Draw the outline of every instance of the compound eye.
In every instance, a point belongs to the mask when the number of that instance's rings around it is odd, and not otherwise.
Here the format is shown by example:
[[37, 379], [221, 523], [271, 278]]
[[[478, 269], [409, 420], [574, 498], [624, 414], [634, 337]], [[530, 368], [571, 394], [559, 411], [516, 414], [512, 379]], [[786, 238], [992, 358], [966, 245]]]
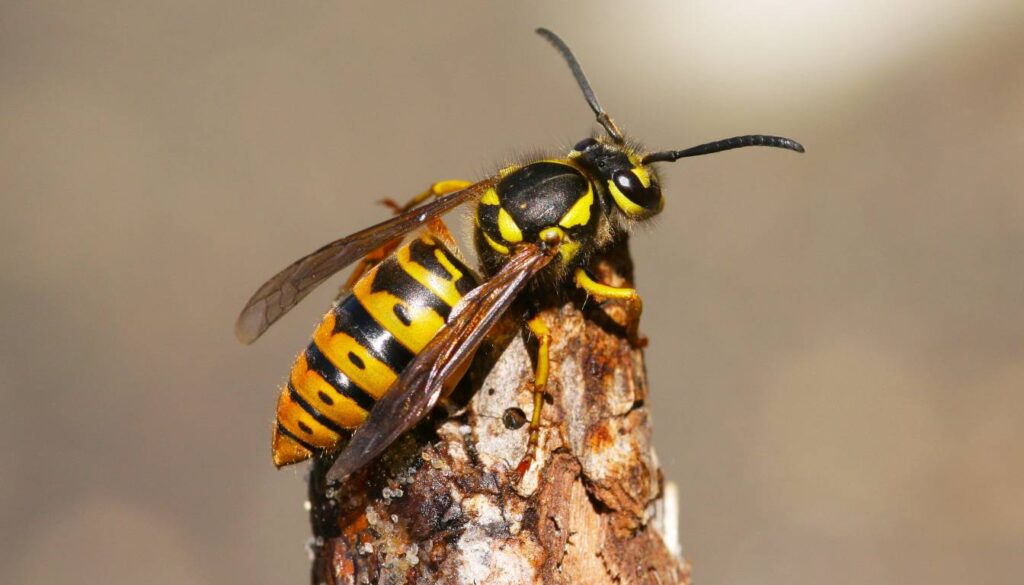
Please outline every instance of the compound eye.
[[597, 140], [593, 138], [587, 138], [577, 143], [572, 149], [578, 152], [583, 152], [592, 147], [598, 144]]
[[626, 214], [635, 218], [645, 218], [660, 212], [663, 206], [663, 198], [659, 187], [648, 178], [646, 183], [637, 175], [637, 171], [646, 174], [646, 169], [639, 169], [619, 170], [612, 172], [609, 188], [617, 206]]

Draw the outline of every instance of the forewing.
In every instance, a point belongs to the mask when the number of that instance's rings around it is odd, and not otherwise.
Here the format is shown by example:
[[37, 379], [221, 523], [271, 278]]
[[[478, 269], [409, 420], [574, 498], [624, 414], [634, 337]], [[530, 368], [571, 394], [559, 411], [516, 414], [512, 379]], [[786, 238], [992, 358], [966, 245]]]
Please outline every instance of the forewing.
[[236, 321], [235, 334], [242, 343], [252, 343], [275, 322], [326, 279], [378, 247], [411, 231], [429, 220], [480, 196], [493, 184], [493, 180], [485, 180], [455, 193], [450, 194], [344, 238], [337, 240], [294, 262], [263, 284], [248, 301]]
[[466, 295], [456, 307], [449, 322], [406, 368], [381, 399], [375, 404], [368, 417], [356, 431], [331, 468], [327, 479], [339, 482], [378, 456], [403, 433], [421, 420], [435, 404], [446, 384], [462, 371], [493, 327], [533, 276], [550, 262], [552, 256], [529, 244], [513, 255], [497, 275]]

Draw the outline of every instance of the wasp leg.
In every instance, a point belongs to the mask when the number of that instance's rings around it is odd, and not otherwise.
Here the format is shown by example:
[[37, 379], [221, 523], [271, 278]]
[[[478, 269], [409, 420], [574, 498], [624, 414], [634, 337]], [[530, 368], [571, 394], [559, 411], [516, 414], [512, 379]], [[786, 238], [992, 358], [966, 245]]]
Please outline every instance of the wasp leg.
[[599, 283], [593, 279], [581, 268], [576, 270], [574, 276], [575, 284], [589, 294], [597, 298], [624, 300], [627, 304], [627, 319], [626, 328], [627, 338], [634, 347], [641, 348], [647, 346], [647, 340], [639, 335], [638, 329], [640, 316], [642, 312], [642, 300], [635, 288], [615, 287]]
[[[438, 197], [464, 189], [472, 184], [468, 181], [458, 180], [444, 180], [433, 183], [428, 189], [412, 198], [404, 204], [400, 204], [389, 198], [383, 199], [379, 202], [392, 210], [394, 214], [398, 215], [420, 204], [432, 197]], [[367, 254], [358, 264], [342, 287], [340, 293], [344, 294], [351, 290], [364, 274], [389, 256], [400, 245], [400, 239], [396, 239], [383, 245]], [[446, 227], [442, 223], [439, 231], [431, 221], [429, 229], [443, 241], [446, 245], [453, 244], [454, 240]]]
[[428, 189], [412, 198], [403, 205], [396, 202], [392, 199], [388, 198], [382, 199], [380, 202], [393, 210], [397, 215], [413, 208], [432, 197], [439, 197], [462, 190], [473, 184], [463, 180], [443, 180], [434, 183]]
[[526, 474], [535, 456], [538, 445], [542, 409], [548, 380], [549, 368], [550, 331], [542, 319], [537, 315], [529, 320], [527, 325], [529, 329], [538, 339], [538, 351], [534, 379], [533, 402], [533, 410], [529, 427], [529, 437], [525, 454], [516, 469], [517, 475], [521, 478]]
[[429, 234], [441, 241], [443, 245], [459, 257], [459, 260], [466, 261], [462, 257], [457, 243], [448, 227], [440, 217], [434, 217], [427, 221], [427, 230]]

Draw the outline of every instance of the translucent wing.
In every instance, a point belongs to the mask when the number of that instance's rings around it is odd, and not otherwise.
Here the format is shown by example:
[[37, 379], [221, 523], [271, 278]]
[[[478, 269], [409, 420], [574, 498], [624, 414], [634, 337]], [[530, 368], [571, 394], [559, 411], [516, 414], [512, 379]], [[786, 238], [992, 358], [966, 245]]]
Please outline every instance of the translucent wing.
[[339, 482], [378, 456], [403, 433], [421, 420], [436, 403], [444, 387], [463, 371], [484, 339], [532, 277], [551, 261], [552, 254], [532, 245], [527, 245], [512, 256], [504, 267], [492, 278], [466, 295], [457, 306], [450, 321], [407, 367], [384, 395], [374, 406], [366, 420], [356, 431], [329, 471], [327, 480]]
[[450, 194], [344, 238], [337, 240], [294, 262], [263, 284], [248, 301], [236, 321], [235, 334], [242, 343], [252, 343], [275, 322], [326, 279], [380, 246], [413, 230], [430, 219], [481, 196], [494, 183], [493, 178], [475, 184], [463, 190]]

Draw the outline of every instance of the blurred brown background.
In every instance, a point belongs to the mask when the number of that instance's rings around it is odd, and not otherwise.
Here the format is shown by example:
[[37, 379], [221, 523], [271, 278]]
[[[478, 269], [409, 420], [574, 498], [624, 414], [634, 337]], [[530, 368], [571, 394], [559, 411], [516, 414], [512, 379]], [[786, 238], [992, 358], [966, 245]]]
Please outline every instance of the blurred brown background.
[[469, 3], [193, 2], [3, 2], [0, 9], [0, 414], [0, 583], [305, 583], [307, 568], [303, 470], [273, 471], [268, 444], [276, 388], [332, 296], [326, 286], [250, 348], [232, 338], [233, 317], [255, 287], [286, 263], [324, 243], [384, 217], [374, 199], [413, 195], [435, 178], [480, 177], [516, 151], [568, 145], [589, 133], [593, 120], [562, 62], [531, 30], [545, 24], [565, 36], [579, 54], [604, 104], [631, 133], [657, 148], [680, 147], [745, 132], [784, 133], [805, 142], [808, 154], [749, 149], [665, 166], [668, 204], [657, 226], [634, 238], [661, 459], [681, 491], [682, 546], [704, 584], [1019, 583], [1024, 551], [1024, 31], [1024, 4], [1014, 0], [866, 2]]

